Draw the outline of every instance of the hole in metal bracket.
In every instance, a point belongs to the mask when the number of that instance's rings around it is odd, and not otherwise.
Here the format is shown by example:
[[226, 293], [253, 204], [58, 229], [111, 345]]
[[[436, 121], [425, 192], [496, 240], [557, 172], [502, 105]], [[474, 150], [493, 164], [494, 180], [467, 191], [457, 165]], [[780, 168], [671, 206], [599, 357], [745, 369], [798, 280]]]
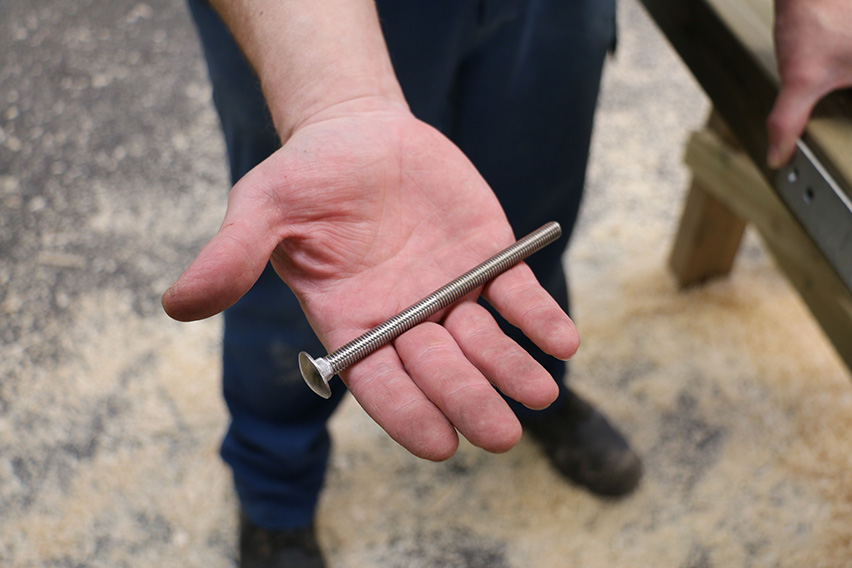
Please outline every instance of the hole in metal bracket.
[[795, 183], [799, 178], [799, 173], [797, 168], [793, 167], [788, 172], [786, 178], [787, 176], [787, 181], [790, 183]]

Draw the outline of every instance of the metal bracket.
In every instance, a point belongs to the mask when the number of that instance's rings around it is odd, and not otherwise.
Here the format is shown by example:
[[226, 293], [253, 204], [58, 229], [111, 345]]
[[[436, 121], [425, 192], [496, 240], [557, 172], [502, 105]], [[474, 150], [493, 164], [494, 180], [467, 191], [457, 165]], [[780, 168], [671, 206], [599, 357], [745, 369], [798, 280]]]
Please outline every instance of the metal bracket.
[[776, 188], [781, 198], [817, 245], [848, 288], [852, 289], [852, 200], [840, 187], [804, 142], [799, 141], [791, 162], [777, 173]]

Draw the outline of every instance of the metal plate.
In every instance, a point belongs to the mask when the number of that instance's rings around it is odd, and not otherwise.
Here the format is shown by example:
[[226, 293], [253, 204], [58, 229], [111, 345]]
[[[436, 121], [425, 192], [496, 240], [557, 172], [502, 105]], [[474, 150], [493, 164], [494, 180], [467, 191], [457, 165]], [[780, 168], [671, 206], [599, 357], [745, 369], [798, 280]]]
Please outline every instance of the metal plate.
[[779, 171], [775, 186], [780, 196], [817, 245], [848, 288], [852, 289], [852, 202], [847, 194], [842, 190], [804, 142], [798, 141], [797, 149], [790, 163]]

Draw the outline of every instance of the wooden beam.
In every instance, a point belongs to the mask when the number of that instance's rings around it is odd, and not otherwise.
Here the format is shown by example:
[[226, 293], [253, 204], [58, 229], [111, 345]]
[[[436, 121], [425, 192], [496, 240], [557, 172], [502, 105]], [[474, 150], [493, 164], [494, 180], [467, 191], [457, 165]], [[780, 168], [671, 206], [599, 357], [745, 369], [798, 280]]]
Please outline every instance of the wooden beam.
[[[775, 175], [766, 164], [768, 141], [766, 121], [779, 89], [772, 39], [772, 0], [640, 0], [643, 5], [709, 97], [746, 152], [771, 185]], [[848, 195], [852, 196], [852, 147], [852, 94], [847, 90], [833, 93], [818, 103], [807, 126], [803, 139]]]
[[828, 263], [821, 252], [807, 235], [749, 158], [741, 151], [731, 149], [711, 132], [704, 131], [693, 134], [688, 143], [685, 161], [692, 170], [695, 180], [738, 215], [754, 224], [777, 263], [797, 290], [848, 367], [852, 370], [852, 294]]

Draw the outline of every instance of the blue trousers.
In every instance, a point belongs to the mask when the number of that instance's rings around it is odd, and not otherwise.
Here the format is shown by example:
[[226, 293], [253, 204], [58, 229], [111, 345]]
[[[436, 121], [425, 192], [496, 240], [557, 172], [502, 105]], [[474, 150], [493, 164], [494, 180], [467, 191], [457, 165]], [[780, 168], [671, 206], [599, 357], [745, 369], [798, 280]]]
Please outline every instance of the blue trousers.
[[[413, 114], [443, 131], [465, 152], [496, 192], [518, 237], [551, 220], [558, 220], [569, 235], [577, 215], [582, 193], [595, 108], [604, 58], [615, 41], [615, 0], [378, 0], [378, 11], [395, 70]], [[292, 528], [306, 525], [312, 521], [331, 447], [326, 422], [346, 391], [337, 387], [328, 401], [316, 396], [303, 383], [296, 364], [299, 351], [324, 352], [290, 291], [268, 267], [251, 291], [225, 313], [223, 389], [232, 420], [222, 446], [222, 457], [231, 466], [242, 509], [255, 523], [268, 528]], [[256, 79], [222, 22], [204, 0], [188, 0], [202, 43], [225, 138], [232, 180], [236, 181], [280, 146]], [[568, 294], [562, 261], [566, 239], [561, 240], [563, 247], [550, 246], [528, 260], [537, 277], [567, 312]], [[544, 354], [509, 325], [505, 330], [534, 355], [563, 385], [564, 364]], [[514, 404], [517, 413], [532, 412]]]

